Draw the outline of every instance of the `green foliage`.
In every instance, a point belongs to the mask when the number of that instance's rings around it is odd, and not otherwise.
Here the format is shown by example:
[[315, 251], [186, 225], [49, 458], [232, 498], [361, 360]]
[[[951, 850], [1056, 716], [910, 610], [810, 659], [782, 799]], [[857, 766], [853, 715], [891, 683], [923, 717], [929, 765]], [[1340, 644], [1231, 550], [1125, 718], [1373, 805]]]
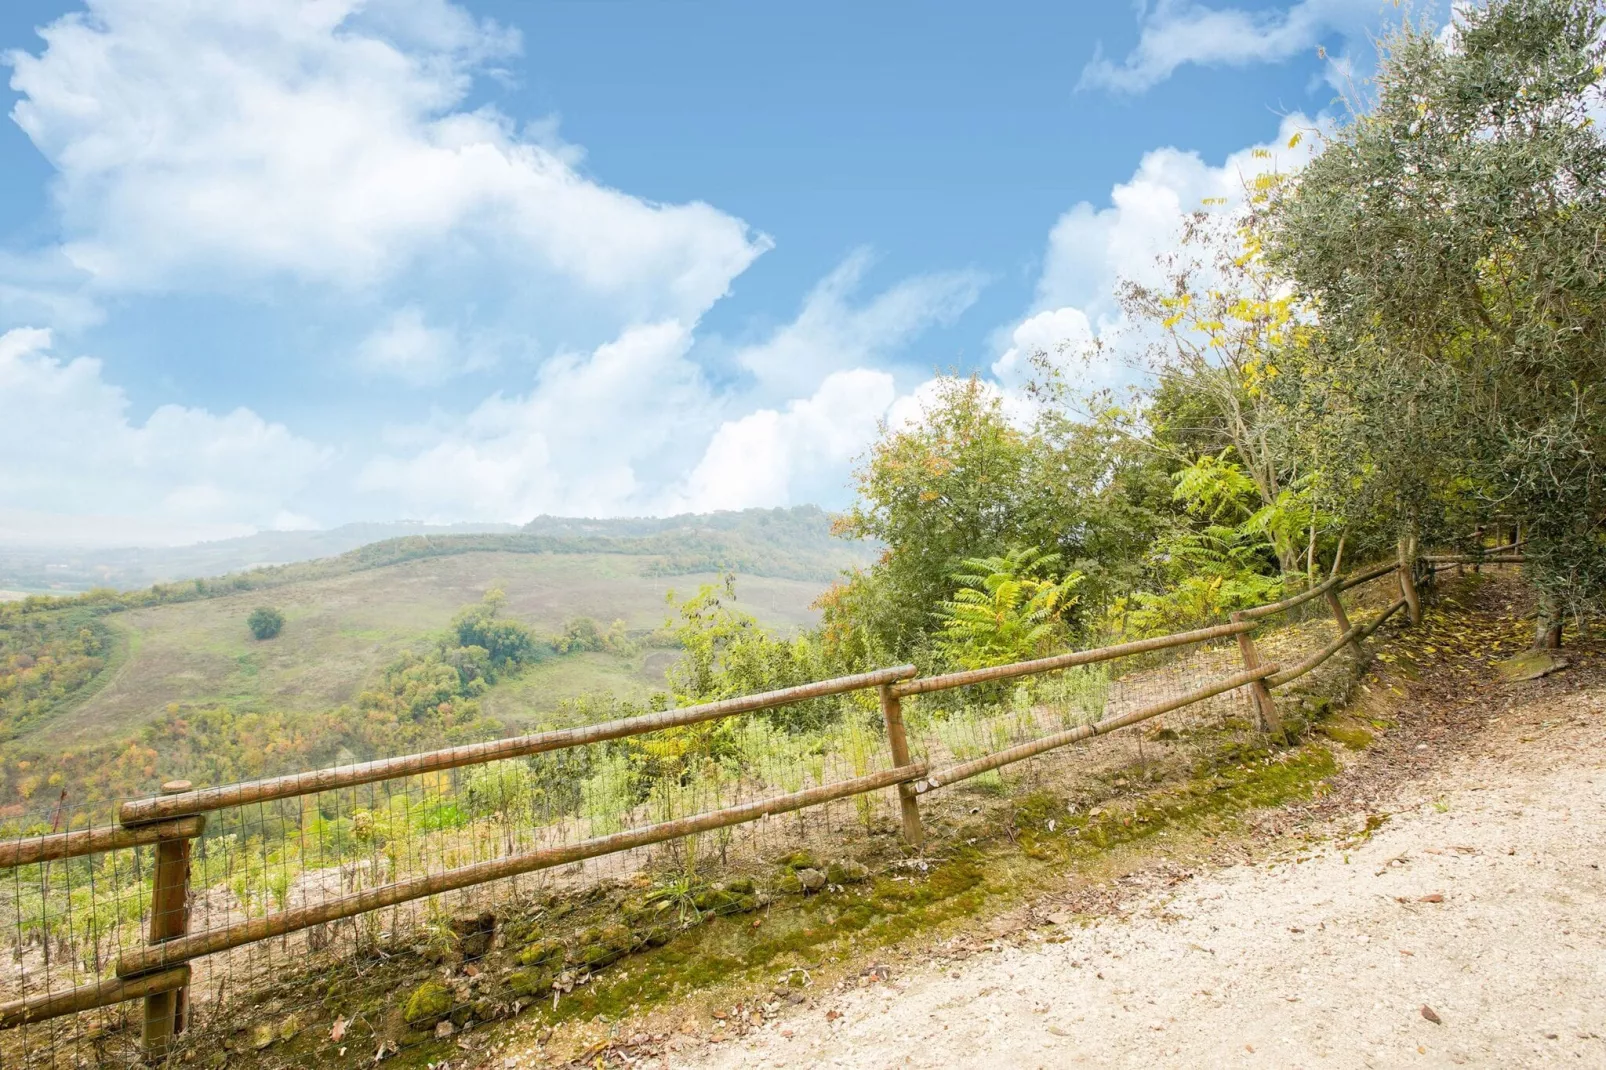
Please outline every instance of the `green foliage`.
[[557, 653], [564, 654], [575, 652], [592, 652], [604, 650], [608, 644], [605, 636], [595, 620], [588, 617], [577, 617], [566, 622], [562, 633], [554, 639], [552, 644]]
[[1606, 315], [1606, 140], [1589, 113], [1600, 106], [1606, 58], [1606, 12], [1593, 0], [1493, 0], [1467, 9], [1446, 35], [1408, 26], [1386, 43], [1371, 102], [1331, 137], [1298, 182], [1276, 197], [1271, 234], [1275, 263], [1317, 301], [1326, 341], [1314, 350], [1301, 405], [1321, 422], [1323, 437], [1336, 445], [1326, 459], [1353, 517], [1378, 516], [1407, 539], [1455, 539], [1497, 510], [1527, 523], [1530, 570], [1548, 603], [1547, 612], [1600, 610], [1606, 579], [1600, 530], [1606, 511]]
[[551, 650], [550, 645], [539, 639], [530, 628], [517, 621], [502, 619], [500, 615], [506, 604], [506, 594], [497, 587], [486, 592], [479, 604], [461, 610], [452, 620], [451, 627], [459, 647], [483, 650], [492, 671], [519, 667], [537, 661]]
[[247, 624], [255, 640], [264, 641], [277, 637], [281, 632], [284, 622], [283, 614], [276, 608], [263, 606], [252, 611], [247, 620]]
[[93, 613], [73, 608], [47, 613], [25, 614], [0, 607], [0, 738], [10, 738], [81, 694], [106, 664], [113, 651], [114, 637], [108, 626]]
[[858, 502], [840, 521], [844, 534], [878, 539], [888, 547], [882, 558], [822, 600], [827, 644], [925, 661], [941, 622], [931, 611], [951, 595], [951, 577], [966, 559], [1000, 556], [1019, 546], [1057, 554], [1067, 567], [1086, 576], [1079, 601], [1066, 625], [1075, 634], [1088, 611], [1139, 580], [1143, 551], [1157, 530], [1156, 502], [1164, 474], [1130, 432], [1130, 414], [1104, 404], [1086, 418], [1072, 419], [1050, 406], [1041, 407], [1030, 427], [1012, 424], [994, 390], [975, 379], [944, 379], [918, 424], [885, 432], [857, 473]]
[[936, 647], [950, 663], [969, 669], [998, 665], [1041, 656], [1063, 641], [1067, 633], [1065, 617], [1076, 601], [1075, 591], [1084, 577], [1074, 571], [1057, 580], [1051, 572], [1059, 563], [1059, 555], [1028, 548], [1016, 548], [999, 557], [967, 559], [953, 578], [960, 586], [951, 600], [941, 602], [938, 611], [943, 620]]

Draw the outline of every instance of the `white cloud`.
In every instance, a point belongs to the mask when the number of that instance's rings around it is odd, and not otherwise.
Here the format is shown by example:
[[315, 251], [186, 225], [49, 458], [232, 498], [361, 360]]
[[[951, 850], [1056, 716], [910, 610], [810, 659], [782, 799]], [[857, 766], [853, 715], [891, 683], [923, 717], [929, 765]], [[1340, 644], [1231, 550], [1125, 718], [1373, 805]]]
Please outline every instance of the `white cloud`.
[[[1246, 183], [1271, 170], [1292, 171], [1306, 163], [1319, 142], [1312, 134], [1326, 123], [1297, 114], [1282, 119], [1275, 141], [1234, 152], [1216, 167], [1196, 153], [1168, 147], [1152, 150], [1143, 157], [1131, 178], [1113, 187], [1109, 204], [1101, 207], [1082, 201], [1063, 214], [1052, 227], [1033, 303], [1025, 317], [997, 341], [1001, 353], [992, 370], [1004, 386], [1013, 391], [1031, 377], [1030, 358], [1041, 351], [1064, 368], [1075, 368], [1075, 385], [1090, 390], [1130, 384], [1134, 374], [1109, 351], [1088, 362], [1080, 360], [1094, 338], [1107, 337], [1124, 324], [1115, 294], [1121, 281], [1161, 282], [1157, 257], [1176, 248], [1185, 217], [1211, 200], [1224, 201], [1223, 210], [1242, 203]], [[1298, 145], [1289, 146], [1297, 133]]]
[[676, 503], [677, 508], [694, 511], [780, 505], [839, 496], [849, 463], [873, 438], [896, 397], [893, 375], [886, 372], [860, 368], [830, 373], [811, 397], [789, 402], [782, 410], [763, 408], [720, 426]]
[[740, 349], [735, 361], [753, 376], [761, 398], [800, 398], [833, 372], [892, 361], [913, 338], [935, 324], [949, 324], [975, 302], [983, 280], [974, 272], [927, 274], [905, 280], [856, 307], [850, 303], [872, 261], [868, 251], [855, 252], [810, 291], [796, 319], [759, 344]]
[[533, 287], [584, 295], [620, 323], [700, 315], [770, 242], [706, 204], [657, 205], [595, 183], [575, 170], [576, 153], [536, 126], [522, 133], [494, 108], [464, 109], [474, 75], [517, 48], [517, 36], [441, 0], [160, 0], [87, 0], [88, 12], [62, 17], [43, 29], [43, 53], [10, 52], [15, 120], [56, 168], [66, 256], [105, 290], [238, 289], [281, 278], [317, 286], [368, 287], [451, 257], [486, 258], [512, 270]]
[[[1051, 231], [1043, 271], [1037, 287], [1035, 311], [1074, 304], [1085, 309], [1095, 324], [1115, 314], [1113, 292], [1118, 279], [1152, 277], [1156, 256], [1175, 247], [1184, 217], [1204, 206], [1207, 200], [1225, 200], [1228, 205], [1241, 203], [1246, 183], [1271, 170], [1292, 171], [1304, 165], [1318, 144], [1311, 134], [1324, 124], [1297, 113], [1284, 118], [1273, 141], [1231, 153], [1218, 167], [1208, 163], [1196, 152], [1167, 147], [1146, 152], [1131, 178], [1113, 187], [1107, 207], [1081, 202], [1062, 215]], [[1301, 135], [1297, 145], [1289, 146], [1295, 135]]]
[[691, 331], [675, 319], [632, 328], [589, 353], [567, 353], [544, 364], [527, 395], [491, 397], [461, 420], [442, 414], [428, 426], [396, 429], [390, 450], [363, 468], [361, 490], [391, 496], [423, 519], [474, 517], [518, 521], [539, 513], [595, 516], [768, 505], [841, 497], [850, 460], [873, 439], [877, 422], [895, 398], [895, 375], [883, 367], [923, 330], [952, 319], [973, 301], [980, 281], [968, 273], [909, 278], [859, 303], [852, 299], [868, 263], [863, 253], [853, 255], [812, 290], [795, 319], [733, 356], [750, 380], [722, 388], [702, 374]]
[[1080, 308], [1064, 307], [1036, 313], [1017, 325], [1011, 333], [1009, 346], [992, 366], [992, 372], [999, 382], [1011, 388], [1020, 388], [1030, 381], [1034, 371], [1032, 359], [1040, 354], [1057, 361], [1073, 358], [1084, 352], [1094, 339], [1093, 331], [1086, 314]]
[[176, 405], [161, 405], [140, 425], [128, 420], [129, 401], [121, 389], [103, 380], [101, 362], [83, 356], [66, 363], [50, 355], [51, 333], [40, 329], [15, 329], [0, 336], [0, 458], [0, 500], [37, 512], [107, 518], [117, 516], [195, 531], [236, 533], [283, 523], [287, 504], [328, 460], [326, 452], [244, 408], [222, 415]]
[[371, 371], [392, 376], [416, 385], [428, 385], [438, 383], [465, 368], [466, 363], [458, 352], [457, 339], [452, 331], [427, 325], [421, 310], [414, 306], [407, 306], [398, 310], [359, 343], [356, 352], [357, 364]]
[[1191, 0], [1160, 0], [1141, 14], [1139, 42], [1123, 60], [1115, 63], [1098, 51], [1082, 72], [1078, 88], [1104, 88], [1125, 92], [1141, 92], [1167, 79], [1176, 69], [1187, 64], [1236, 66], [1283, 61], [1303, 52], [1313, 52], [1325, 36], [1337, 33], [1348, 42], [1362, 40], [1366, 29], [1382, 12], [1385, 0], [1300, 0], [1284, 10], [1252, 11], [1232, 7], [1212, 8]]
[[401, 447], [417, 447], [407, 456], [404, 449], [377, 458], [366, 466], [358, 482], [362, 490], [384, 492], [426, 520], [465, 517], [522, 522], [536, 514], [615, 515], [652, 492], [637, 475], [637, 467], [675, 446], [685, 424], [706, 426], [709, 398], [697, 366], [686, 358], [691, 335], [675, 320], [633, 328], [589, 355], [567, 354], [544, 364], [530, 393], [522, 397], [493, 396], [462, 419], [441, 418], [439, 426], [402, 431]]

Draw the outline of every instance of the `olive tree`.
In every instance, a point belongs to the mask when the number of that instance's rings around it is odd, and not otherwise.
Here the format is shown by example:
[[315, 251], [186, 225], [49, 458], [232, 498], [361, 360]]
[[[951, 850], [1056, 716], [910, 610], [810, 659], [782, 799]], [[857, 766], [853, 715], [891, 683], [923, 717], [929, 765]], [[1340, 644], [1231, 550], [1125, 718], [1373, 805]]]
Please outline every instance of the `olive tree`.
[[1442, 536], [1479, 515], [1506, 513], [1526, 522], [1531, 575], [1542, 595], [1540, 641], [1558, 642], [1560, 615], [1598, 609], [1606, 578], [1606, 216], [1606, 143], [1590, 112], [1600, 110], [1606, 18], [1594, 0], [1494, 0], [1467, 11], [1445, 35], [1408, 25], [1384, 44], [1373, 100], [1331, 136], [1297, 183], [1277, 196], [1271, 256], [1317, 304], [1324, 337], [1310, 389], [1350, 444], [1339, 456], [1354, 501], [1388, 516], [1404, 539]]

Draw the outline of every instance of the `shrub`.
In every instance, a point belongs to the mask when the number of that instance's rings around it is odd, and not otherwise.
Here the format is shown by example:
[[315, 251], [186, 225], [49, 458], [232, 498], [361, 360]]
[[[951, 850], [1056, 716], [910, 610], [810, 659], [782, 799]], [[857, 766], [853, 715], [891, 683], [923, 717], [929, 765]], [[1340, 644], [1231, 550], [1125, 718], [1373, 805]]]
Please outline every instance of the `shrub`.
[[280, 634], [284, 623], [284, 618], [281, 612], [271, 607], [259, 607], [250, 614], [247, 624], [256, 640], [269, 640]]

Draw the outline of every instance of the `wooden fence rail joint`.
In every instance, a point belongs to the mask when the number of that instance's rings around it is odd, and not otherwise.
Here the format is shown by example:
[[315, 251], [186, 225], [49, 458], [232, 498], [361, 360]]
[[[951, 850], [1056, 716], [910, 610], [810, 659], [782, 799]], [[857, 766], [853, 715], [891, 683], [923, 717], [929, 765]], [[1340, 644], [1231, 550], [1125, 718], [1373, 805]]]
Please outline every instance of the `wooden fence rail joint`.
[[134, 978], [113, 978], [97, 983], [40, 995], [28, 996], [0, 1004], [0, 1031], [71, 1014], [97, 1009], [163, 992], [170, 992], [189, 985], [192, 968], [186, 963]]
[[110, 826], [54, 834], [0, 843], [0, 868], [9, 868], [141, 846], [147, 846], [171, 839], [196, 839], [204, 833], [205, 815], [192, 815], [131, 827]]

